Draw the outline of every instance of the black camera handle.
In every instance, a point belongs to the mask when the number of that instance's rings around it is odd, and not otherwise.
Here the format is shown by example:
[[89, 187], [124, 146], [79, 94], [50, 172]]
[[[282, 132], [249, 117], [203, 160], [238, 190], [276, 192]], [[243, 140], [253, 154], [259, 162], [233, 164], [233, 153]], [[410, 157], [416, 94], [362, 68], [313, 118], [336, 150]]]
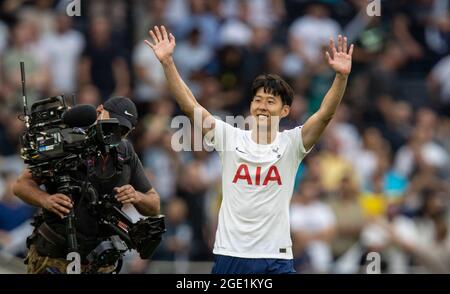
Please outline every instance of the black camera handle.
[[[75, 218], [74, 208], [71, 208], [69, 214], [65, 218], [66, 231], [67, 237], [68, 253], [79, 253], [79, 248], [77, 239], [76, 235]], [[57, 191], [67, 196], [72, 200], [74, 193], [79, 193], [82, 188], [76, 185], [73, 185], [73, 181], [71, 180], [70, 176], [59, 176], [59, 181], [63, 184], [59, 186]]]

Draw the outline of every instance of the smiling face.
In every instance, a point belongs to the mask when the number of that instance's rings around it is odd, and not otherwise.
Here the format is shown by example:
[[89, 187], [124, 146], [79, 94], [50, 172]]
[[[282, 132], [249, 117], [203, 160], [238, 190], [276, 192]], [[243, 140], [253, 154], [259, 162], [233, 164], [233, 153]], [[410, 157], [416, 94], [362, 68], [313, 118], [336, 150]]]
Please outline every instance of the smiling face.
[[292, 89], [287, 82], [283, 80], [280, 76], [273, 74], [264, 74], [255, 78], [252, 85], [252, 100], [250, 110], [252, 117], [256, 123], [256, 128], [260, 131], [266, 132], [267, 131], [273, 132], [278, 130], [278, 126], [281, 118], [285, 117], [289, 114], [290, 108], [294, 94]]
[[281, 96], [268, 93], [263, 88], [259, 88], [256, 93], [252, 100], [250, 108], [250, 112], [255, 121], [258, 128], [264, 128], [270, 129], [274, 124], [278, 126], [280, 119], [287, 116], [289, 112], [290, 107], [282, 102]]

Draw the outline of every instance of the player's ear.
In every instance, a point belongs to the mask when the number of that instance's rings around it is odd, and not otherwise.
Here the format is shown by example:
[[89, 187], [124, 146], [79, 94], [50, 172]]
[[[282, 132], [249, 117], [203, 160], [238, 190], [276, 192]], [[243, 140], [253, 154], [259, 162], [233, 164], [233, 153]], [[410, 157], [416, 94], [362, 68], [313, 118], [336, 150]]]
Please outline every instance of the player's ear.
[[283, 118], [289, 115], [290, 110], [290, 106], [286, 104], [282, 106], [281, 114], [281, 118]]

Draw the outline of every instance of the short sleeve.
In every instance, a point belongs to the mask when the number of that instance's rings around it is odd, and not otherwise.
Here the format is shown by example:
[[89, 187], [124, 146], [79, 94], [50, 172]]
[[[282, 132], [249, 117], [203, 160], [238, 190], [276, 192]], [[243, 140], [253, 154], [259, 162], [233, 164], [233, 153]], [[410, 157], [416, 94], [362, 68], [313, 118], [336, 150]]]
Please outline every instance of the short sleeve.
[[302, 126], [288, 130], [284, 131], [283, 133], [288, 136], [291, 145], [296, 157], [297, 157], [298, 163], [311, 151], [312, 147], [308, 150], [305, 149], [302, 138]]
[[233, 141], [238, 129], [223, 121], [219, 119], [215, 118], [215, 125], [214, 129], [209, 132], [205, 135], [205, 141], [208, 146], [213, 147], [220, 155], [224, 151], [230, 150], [231, 146], [231, 142]]
[[145, 171], [142, 165], [142, 164], [134, 150], [133, 149], [132, 154], [130, 161], [131, 174], [130, 181], [130, 185], [134, 187], [134, 189], [142, 193], [145, 193], [152, 189], [152, 186], [150, 182], [145, 173]]

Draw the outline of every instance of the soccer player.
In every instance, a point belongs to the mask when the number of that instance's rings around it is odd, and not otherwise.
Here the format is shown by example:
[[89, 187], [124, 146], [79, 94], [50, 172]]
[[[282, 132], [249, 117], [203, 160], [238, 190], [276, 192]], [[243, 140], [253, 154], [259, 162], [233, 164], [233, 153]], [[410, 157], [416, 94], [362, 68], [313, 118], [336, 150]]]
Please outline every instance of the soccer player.
[[[269, 74], [258, 76], [253, 83], [252, 90], [253, 95], [250, 110], [254, 123], [250, 131], [241, 130], [215, 118], [199, 104], [178, 73], [172, 56], [176, 45], [174, 36], [168, 33], [164, 26], [154, 27], [149, 33], [153, 42], [145, 40], [163, 66], [170, 90], [182, 110], [190, 119], [196, 128], [201, 128], [204, 139], [218, 151], [222, 161], [222, 182], [223, 196], [214, 246], [215, 262], [212, 272], [217, 274], [272, 273], [294, 273], [289, 217], [289, 206], [293, 191], [296, 172], [301, 161], [317, 141], [332, 118], [343, 96], [351, 68], [353, 45], [348, 48], [346, 37], [338, 36], [337, 47], [331, 38], [329, 52], [325, 52], [328, 65], [337, 73], [335, 79], [324, 99], [319, 110], [308, 119], [303, 126], [279, 133], [279, 120], [288, 115], [293, 97], [293, 89], [278, 76]], [[201, 121], [193, 120], [196, 112], [201, 112]]]

